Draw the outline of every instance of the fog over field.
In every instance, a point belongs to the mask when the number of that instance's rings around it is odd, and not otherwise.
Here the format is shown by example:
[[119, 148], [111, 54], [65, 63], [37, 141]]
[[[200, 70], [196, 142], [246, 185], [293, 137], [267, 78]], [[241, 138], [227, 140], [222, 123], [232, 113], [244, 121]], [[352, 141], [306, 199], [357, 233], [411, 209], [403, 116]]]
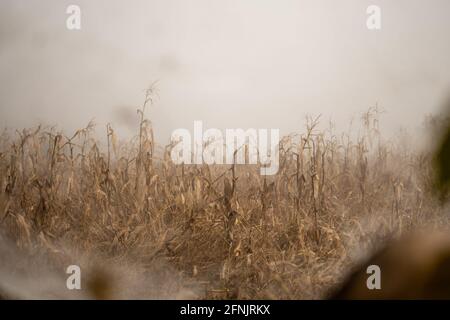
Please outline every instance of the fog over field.
[[[165, 143], [172, 131], [181, 127], [192, 129], [193, 120], [202, 120], [208, 127], [229, 128], [280, 128], [282, 134], [303, 129], [305, 114], [322, 115], [326, 122], [331, 118], [342, 128], [347, 128], [350, 118], [377, 104], [386, 111], [381, 120], [386, 133], [396, 133], [401, 126], [413, 131], [419, 127], [425, 114], [436, 111], [450, 86], [450, 43], [448, 39], [450, 3], [446, 0], [422, 1], [418, 0], [376, 1], [351, 0], [277, 1], [256, 0], [238, 1], [201, 0], [193, 1], [172, 0], [132, 1], [41, 1], [1, 0], [0, 8], [0, 127], [25, 127], [39, 123], [54, 124], [71, 131], [83, 126], [93, 118], [99, 126], [110, 122], [123, 134], [135, 133], [137, 121], [135, 110], [142, 103], [144, 88], [156, 81], [159, 97], [147, 116], [152, 119], [157, 139]], [[71, 4], [80, 5], [82, 15], [80, 32], [66, 29], [66, 7]], [[382, 13], [382, 29], [378, 31], [367, 30], [367, 7], [372, 4], [380, 6]]]
[[[450, 115], [450, 60], [450, 0], [94, 0], [0, 0], [0, 299], [171, 299], [242, 300], [249, 309], [253, 300], [352, 299], [450, 299]], [[170, 319], [187, 312], [161, 303]], [[79, 9], [81, 29], [73, 30]]]

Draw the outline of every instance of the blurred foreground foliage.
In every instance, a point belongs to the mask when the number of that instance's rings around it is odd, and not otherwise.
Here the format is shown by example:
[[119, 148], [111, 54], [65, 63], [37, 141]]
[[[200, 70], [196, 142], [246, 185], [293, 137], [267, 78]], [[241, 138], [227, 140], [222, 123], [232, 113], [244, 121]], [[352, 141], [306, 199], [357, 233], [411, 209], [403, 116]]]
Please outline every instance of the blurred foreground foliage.
[[[445, 123], [446, 126], [443, 131], [443, 135], [442, 140], [439, 145], [435, 157], [437, 172], [437, 187], [443, 200], [448, 200], [450, 193], [450, 116], [448, 116]], [[447, 108], [449, 115], [450, 113], [450, 102]]]

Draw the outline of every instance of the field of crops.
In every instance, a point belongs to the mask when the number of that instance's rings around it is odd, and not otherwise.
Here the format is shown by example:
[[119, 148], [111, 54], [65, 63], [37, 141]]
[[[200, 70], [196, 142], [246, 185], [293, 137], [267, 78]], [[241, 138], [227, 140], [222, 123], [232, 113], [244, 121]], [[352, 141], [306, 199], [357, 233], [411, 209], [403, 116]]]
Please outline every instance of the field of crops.
[[[99, 143], [92, 124], [71, 134], [44, 127], [4, 133], [0, 141], [0, 296], [15, 298], [129, 298], [288, 299], [323, 298], [340, 283], [349, 270], [386, 241], [418, 228], [445, 229], [449, 224], [445, 208], [433, 193], [432, 153], [384, 139], [378, 129], [378, 113], [372, 108], [361, 119], [361, 134], [343, 133], [317, 129], [317, 120], [310, 119], [299, 133], [284, 137], [280, 143], [280, 169], [273, 177], [260, 175], [258, 165], [175, 165], [170, 158], [171, 146], [159, 147], [154, 140], [151, 124], [141, 112], [141, 122], [134, 140], [123, 142], [117, 137], [112, 127], [108, 125], [105, 143]], [[66, 266], [79, 265], [83, 273], [83, 291], [70, 291], [65, 288]]]

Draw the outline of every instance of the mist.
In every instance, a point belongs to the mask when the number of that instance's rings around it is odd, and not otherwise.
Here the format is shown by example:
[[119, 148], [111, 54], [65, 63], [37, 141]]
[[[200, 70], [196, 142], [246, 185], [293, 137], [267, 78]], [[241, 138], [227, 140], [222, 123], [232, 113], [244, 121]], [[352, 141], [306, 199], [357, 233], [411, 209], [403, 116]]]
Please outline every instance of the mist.
[[[20, 128], [43, 123], [71, 131], [84, 126], [92, 119], [101, 127], [109, 122], [124, 135], [136, 133], [137, 119], [136, 110], [143, 102], [145, 89], [153, 82], [158, 93], [147, 114], [154, 126], [157, 140], [165, 142], [176, 128], [192, 129], [194, 120], [202, 120], [208, 127], [227, 128], [279, 128], [283, 134], [303, 129], [305, 115], [322, 115], [325, 122], [331, 119], [341, 128], [345, 128], [351, 119], [375, 104], [385, 111], [382, 118], [383, 131], [394, 134], [401, 128], [417, 130], [426, 114], [437, 112], [450, 87], [450, 43], [448, 39], [450, 3], [444, 0], [422, 1], [416, 0], [378, 1], [345, 0], [285, 1], [280, 2], [264, 0], [232, 1], [205, 0], [187, 1], [176, 0], [152, 1], [39, 1], [5, 0], [0, 3], [0, 123], [3, 128]], [[367, 6], [377, 4], [382, 11], [382, 29], [375, 31], [366, 28]], [[66, 9], [71, 3], [81, 7], [81, 30], [67, 30], [66, 25]]]

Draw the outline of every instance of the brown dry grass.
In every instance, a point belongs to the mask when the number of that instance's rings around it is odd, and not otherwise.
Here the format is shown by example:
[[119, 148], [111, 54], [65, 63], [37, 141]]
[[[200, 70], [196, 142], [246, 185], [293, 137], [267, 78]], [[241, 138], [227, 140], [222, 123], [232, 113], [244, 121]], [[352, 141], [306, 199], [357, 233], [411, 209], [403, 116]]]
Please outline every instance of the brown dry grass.
[[[0, 148], [0, 228], [4, 241], [13, 241], [8, 250], [26, 257], [9, 269], [27, 271], [41, 261], [63, 279], [59, 291], [64, 292], [64, 268], [70, 264], [80, 264], [83, 270], [93, 270], [95, 265], [117, 273], [115, 277], [99, 280], [91, 277], [93, 283], [115, 281], [121, 285], [107, 287], [108, 294], [97, 295], [92, 287], [93, 297], [146, 298], [192, 298], [287, 299], [320, 298], [340, 282], [347, 271], [385, 240], [425, 225], [439, 229], [448, 227], [448, 217], [440, 203], [431, 195], [432, 175], [429, 153], [407, 150], [397, 144], [384, 141], [377, 130], [377, 113], [372, 108], [363, 118], [363, 134], [353, 140], [349, 136], [317, 131], [315, 120], [307, 122], [306, 133], [285, 137], [280, 146], [280, 170], [276, 176], [260, 176], [258, 166], [177, 166], [170, 161], [170, 145], [158, 157], [150, 123], [144, 119], [143, 109], [137, 138], [125, 144], [119, 144], [111, 126], [107, 125], [107, 147], [103, 152], [94, 138], [91, 125], [68, 137], [53, 129], [38, 128], [1, 136]], [[4, 255], [0, 267], [9, 263]], [[13, 277], [3, 272], [3, 279]], [[126, 284], [119, 280], [126, 275]]]

